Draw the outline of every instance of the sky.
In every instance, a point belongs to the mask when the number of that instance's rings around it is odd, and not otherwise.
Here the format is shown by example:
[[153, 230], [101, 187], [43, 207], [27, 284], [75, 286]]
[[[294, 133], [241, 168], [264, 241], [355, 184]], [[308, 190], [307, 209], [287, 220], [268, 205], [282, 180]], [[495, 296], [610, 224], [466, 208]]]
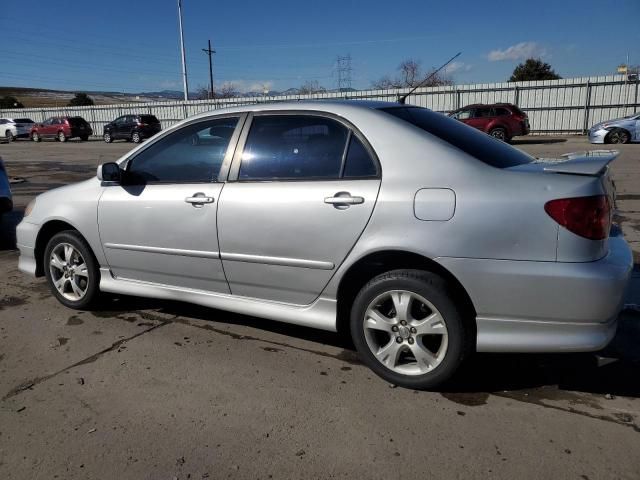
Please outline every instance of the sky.
[[[540, 57], [564, 77], [613, 74], [629, 54], [630, 64], [640, 64], [640, 0], [541, 0], [502, 2], [499, 9], [480, 1], [339, 1], [287, 0], [255, 1], [183, 0], [184, 32], [190, 91], [209, 84], [207, 55], [202, 51], [210, 38], [214, 49], [214, 83], [232, 82], [241, 90], [283, 90], [312, 80], [329, 89], [337, 87], [337, 56], [351, 55], [352, 87], [362, 90], [384, 75], [395, 75], [402, 59], [417, 59], [425, 70], [440, 65], [457, 52], [463, 53], [446, 71], [457, 84], [506, 81], [516, 65], [528, 56]], [[0, 9], [0, 32], [4, 41], [0, 61], [0, 85], [70, 90], [134, 92], [182, 89], [176, 0], [75, 0], [6, 1]]]

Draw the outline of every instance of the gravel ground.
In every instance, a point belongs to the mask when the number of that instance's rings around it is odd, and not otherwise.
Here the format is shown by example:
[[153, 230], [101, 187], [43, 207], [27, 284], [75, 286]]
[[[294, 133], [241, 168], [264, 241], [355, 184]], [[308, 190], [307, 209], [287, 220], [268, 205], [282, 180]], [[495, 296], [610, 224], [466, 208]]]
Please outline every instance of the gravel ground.
[[[0, 413], [0, 479], [46, 479], [357, 478], [501, 478], [634, 479], [640, 470], [640, 313], [623, 312], [618, 336], [604, 357], [592, 355], [475, 355], [446, 392], [416, 392], [388, 386], [359, 363], [348, 341], [338, 335], [179, 303], [112, 296], [100, 311], [78, 312], [64, 308], [51, 297], [43, 280], [30, 279], [17, 271], [14, 231], [28, 200], [42, 191], [92, 176], [98, 163], [117, 159], [133, 146], [128, 143], [76, 142], [35, 144], [21, 141], [0, 146], [9, 174], [27, 180], [14, 186], [16, 210], [3, 219], [0, 241]], [[639, 260], [640, 247], [640, 145], [623, 145], [612, 172], [618, 191], [619, 221]], [[592, 148], [584, 138], [528, 137], [515, 145], [539, 157]], [[636, 269], [627, 302], [640, 304], [640, 272]]]

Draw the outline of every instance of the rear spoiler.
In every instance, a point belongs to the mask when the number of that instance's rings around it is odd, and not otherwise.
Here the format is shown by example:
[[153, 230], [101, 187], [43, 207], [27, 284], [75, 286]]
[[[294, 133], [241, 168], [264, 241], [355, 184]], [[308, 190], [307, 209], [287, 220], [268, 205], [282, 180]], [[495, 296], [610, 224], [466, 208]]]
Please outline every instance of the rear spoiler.
[[545, 172], [592, 176], [600, 176], [606, 169], [609, 164], [618, 157], [619, 152], [615, 150], [596, 150], [592, 151], [576, 152], [562, 155], [560, 158], [552, 158], [548, 159], [542, 158], [537, 159], [533, 163], [543, 167]]

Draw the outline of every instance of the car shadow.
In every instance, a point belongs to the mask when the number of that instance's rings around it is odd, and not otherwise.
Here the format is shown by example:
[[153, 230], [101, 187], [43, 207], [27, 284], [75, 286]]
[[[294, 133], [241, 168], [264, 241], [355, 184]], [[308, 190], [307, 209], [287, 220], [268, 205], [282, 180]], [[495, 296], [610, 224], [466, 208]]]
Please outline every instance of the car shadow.
[[513, 145], [525, 145], [548, 144], [563, 143], [567, 142], [567, 138], [539, 138], [532, 136], [533, 137], [520, 138], [516, 139], [512, 139], [510, 143]]
[[[464, 365], [452, 381], [439, 390], [445, 396], [465, 405], [491, 393], [526, 395], [529, 400], [539, 397], [543, 399], [558, 399], [571, 392], [640, 398], [640, 312], [624, 311], [619, 318], [619, 326], [616, 336], [607, 349], [597, 353], [536, 354], [474, 354]], [[361, 363], [349, 338], [345, 333], [335, 333], [178, 302], [123, 296], [113, 296], [105, 302], [98, 315], [107, 317], [135, 310], [153, 309], [165, 314], [181, 318], [179, 322], [222, 333], [228, 333], [218, 325], [192, 324], [188, 320], [209, 321], [219, 323], [248, 327], [340, 349], [340, 353], [333, 355], [325, 354], [353, 364]], [[239, 338], [261, 341], [260, 334], [248, 335], [235, 335]], [[276, 342], [283, 347], [288, 346], [286, 339]]]

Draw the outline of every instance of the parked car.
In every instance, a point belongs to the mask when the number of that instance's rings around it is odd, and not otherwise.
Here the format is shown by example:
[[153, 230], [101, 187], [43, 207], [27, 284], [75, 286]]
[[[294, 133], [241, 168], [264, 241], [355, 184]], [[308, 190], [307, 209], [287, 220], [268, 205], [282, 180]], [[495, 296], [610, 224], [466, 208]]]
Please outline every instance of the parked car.
[[520, 136], [529, 134], [530, 128], [528, 116], [515, 105], [506, 103], [499, 103], [490, 105], [479, 104], [469, 105], [453, 112], [449, 116], [486, 133], [502, 141], [508, 142], [515, 136]]
[[124, 139], [139, 144], [142, 140], [150, 137], [161, 131], [161, 125], [158, 119], [154, 115], [142, 114], [135, 114], [133, 115], [124, 115], [105, 125], [104, 130], [103, 138], [106, 143], [110, 143], [117, 139]]
[[30, 118], [20, 118], [16, 119], [6, 118], [0, 118], [0, 137], [10, 142], [17, 138], [29, 138], [30, 130], [34, 123]]
[[572, 155], [546, 163], [445, 116], [427, 109], [393, 103], [348, 101], [344, 102], [296, 102], [241, 106], [202, 114], [182, 121], [112, 162], [101, 165], [93, 179], [45, 192], [30, 203], [17, 230], [20, 271], [45, 277], [55, 298], [68, 307], [89, 310], [102, 292], [177, 300], [332, 331], [349, 331], [363, 362], [388, 382], [411, 388], [434, 388], [450, 377], [472, 352], [572, 352], [601, 350], [612, 338], [633, 263], [630, 249], [619, 230], [611, 227], [614, 190], [607, 166], [618, 153], [603, 151]]
[[634, 141], [636, 142], [640, 141], [640, 113], [637, 112], [633, 114], [625, 117], [598, 123], [591, 127], [588, 133], [590, 143], [603, 143], [622, 144]]
[[30, 134], [33, 141], [38, 142], [44, 139], [54, 139], [63, 142], [72, 138], [79, 138], [83, 141], [87, 141], [89, 137], [93, 134], [91, 127], [82, 117], [77, 116], [75, 117], [53, 117], [48, 119], [44, 122], [36, 124], [32, 127]]
[[13, 207], [12, 196], [9, 179], [3, 162], [2, 158], [0, 158], [0, 220], [4, 213], [11, 211]]

